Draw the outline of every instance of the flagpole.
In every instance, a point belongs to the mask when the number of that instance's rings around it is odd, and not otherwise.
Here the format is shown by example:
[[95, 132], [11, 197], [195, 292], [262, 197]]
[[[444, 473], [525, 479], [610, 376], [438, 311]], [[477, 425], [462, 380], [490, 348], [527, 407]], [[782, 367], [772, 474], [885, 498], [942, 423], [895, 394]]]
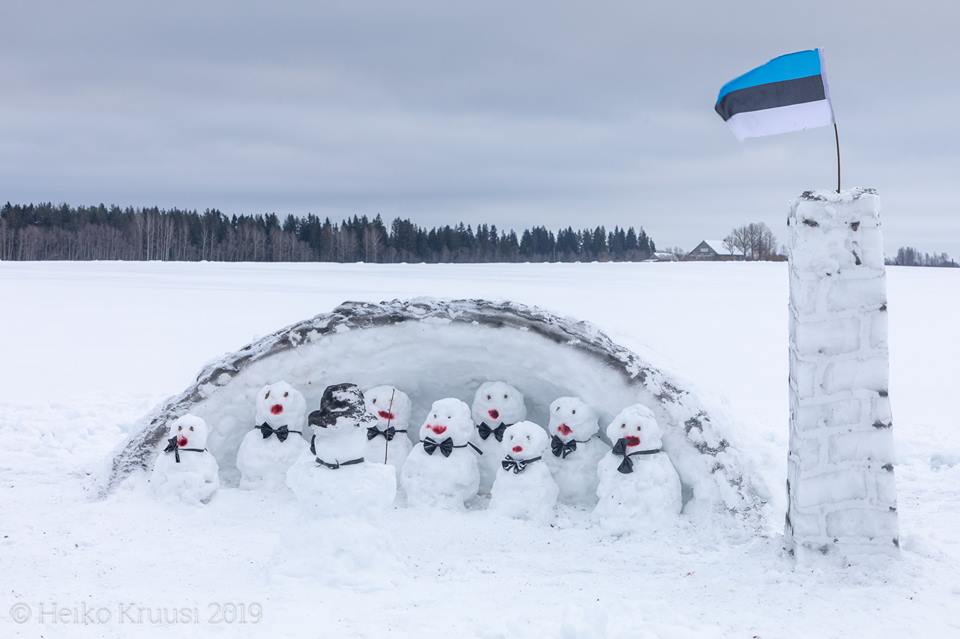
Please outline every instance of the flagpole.
[[841, 171], [840, 154], [839, 141], [838, 128], [835, 120], [833, 124], [835, 132], [835, 139], [837, 162], [837, 193], [839, 194], [841, 190]]

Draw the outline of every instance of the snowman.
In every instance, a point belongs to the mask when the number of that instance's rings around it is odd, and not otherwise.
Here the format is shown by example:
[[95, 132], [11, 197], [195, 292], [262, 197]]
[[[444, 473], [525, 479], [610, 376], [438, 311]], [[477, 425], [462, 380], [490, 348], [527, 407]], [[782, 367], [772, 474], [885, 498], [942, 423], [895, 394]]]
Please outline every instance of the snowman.
[[533, 422], [521, 421], [507, 428], [501, 445], [502, 449], [499, 469], [492, 490], [490, 505], [491, 510], [510, 517], [528, 519], [543, 523], [550, 522], [559, 493], [559, 489], [543, 459], [548, 443], [548, 437], [543, 428]]
[[483, 383], [476, 391], [471, 410], [473, 422], [475, 426], [471, 441], [483, 454], [479, 462], [480, 478], [480, 493], [489, 493], [497, 474], [500, 457], [500, 448], [506, 428], [526, 418], [526, 408], [523, 394], [511, 385], [500, 381]]
[[262, 388], [256, 397], [255, 426], [244, 436], [237, 454], [237, 466], [241, 474], [239, 486], [245, 489], [275, 489], [284, 485], [286, 472], [307, 447], [307, 443], [303, 436], [303, 431], [306, 424], [306, 402], [302, 394], [284, 380]]
[[607, 427], [606, 434], [615, 444], [599, 463], [598, 503], [593, 513], [597, 518], [614, 526], [622, 524], [628, 529], [636, 524], [647, 525], [668, 520], [681, 512], [681, 485], [678, 475], [667, 454], [662, 451], [661, 431], [651, 410], [639, 403], [628, 407], [619, 413]]
[[393, 469], [381, 463], [367, 463], [364, 458], [366, 446], [366, 430], [377, 422], [366, 410], [363, 395], [357, 385], [346, 383], [329, 386], [324, 390], [319, 409], [310, 413], [308, 419], [313, 435], [310, 446], [290, 468], [286, 476], [286, 482], [300, 502], [319, 513], [328, 515], [383, 511], [392, 506], [396, 495], [396, 477]]
[[411, 412], [411, 401], [405, 393], [392, 386], [385, 385], [372, 388], [364, 392], [366, 410], [377, 418], [377, 422], [366, 429], [366, 441], [365, 460], [372, 463], [384, 463], [392, 466], [399, 477], [400, 471], [412, 447], [412, 443], [407, 433]]
[[477, 451], [469, 441], [473, 427], [470, 408], [459, 399], [447, 398], [435, 401], [419, 431], [420, 441], [409, 454], [401, 472], [401, 483], [410, 506], [427, 506], [463, 510], [465, 502], [477, 494], [479, 482]]
[[165, 441], [163, 450], [157, 458], [149, 482], [156, 495], [165, 499], [177, 499], [190, 503], [207, 503], [219, 489], [219, 467], [215, 458], [206, 448], [208, 433], [206, 422], [198, 416], [188, 414], [178, 418], [172, 422], [169, 432], [170, 437]]
[[560, 397], [550, 404], [549, 419], [550, 451], [545, 454], [545, 459], [559, 487], [559, 497], [561, 502], [573, 505], [592, 506], [596, 501], [598, 478], [597, 468], [600, 460], [611, 448], [597, 436], [599, 429], [597, 413], [579, 397]]

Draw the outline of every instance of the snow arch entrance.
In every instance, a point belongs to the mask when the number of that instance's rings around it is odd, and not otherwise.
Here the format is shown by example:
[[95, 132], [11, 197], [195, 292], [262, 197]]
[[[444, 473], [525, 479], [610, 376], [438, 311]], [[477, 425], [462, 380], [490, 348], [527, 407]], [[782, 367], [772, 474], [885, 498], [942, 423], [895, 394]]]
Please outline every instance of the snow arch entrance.
[[756, 516], [762, 502], [720, 426], [704, 410], [695, 396], [587, 323], [559, 317], [541, 309], [508, 302], [417, 299], [378, 303], [346, 302], [332, 312], [286, 327], [205, 367], [194, 384], [142, 420], [142, 426], [114, 458], [106, 487], [107, 491], [132, 472], [147, 467], [158, 451], [169, 421], [189, 411], [204, 417], [211, 426], [209, 447], [217, 457], [226, 483], [236, 479], [235, 453], [254, 420], [254, 394], [264, 385], [284, 378], [303, 392], [311, 409], [316, 406], [326, 385], [350, 380], [364, 387], [388, 383], [404, 389], [413, 399], [413, 421], [417, 425], [434, 399], [452, 395], [469, 402], [477, 385], [486, 380], [501, 379], [514, 384], [526, 395], [529, 418], [544, 424], [549, 402], [562, 395], [578, 395], [597, 409], [602, 426], [624, 407], [640, 401], [652, 409], [665, 430], [664, 447], [680, 474], [684, 490], [685, 512], [706, 508]]

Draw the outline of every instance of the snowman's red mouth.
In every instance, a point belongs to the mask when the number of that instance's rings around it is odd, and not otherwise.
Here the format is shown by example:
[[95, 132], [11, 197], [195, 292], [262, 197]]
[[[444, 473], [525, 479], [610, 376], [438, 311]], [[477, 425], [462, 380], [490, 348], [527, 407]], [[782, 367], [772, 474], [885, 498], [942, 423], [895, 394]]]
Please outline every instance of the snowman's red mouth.
[[625, 438], [627, 446], [632, 447], [640, 445], [641, 441], [639, 437], [635, 436], [628, 436]]
[[443, 425], [433, 425], [428, 427], [428, 429], [433, 431], [435, 434], [440, 435], [444, 433], [447, 429], [447, 427]]
[[565, 436], [572, 434], [572, 430], [567, 424], [562, 424], [557, 427], [557, 432]]
[[382, 410], [378, 412], [379, 417], [386, 420], [391, 420], [395, 419], [395, 415], [391, 412], [384, 410]]
[[278, 404], [275, 404], [271, 406], [270, 411], [273, 415], [278, 415], [282, 413], [284, 409], [282, 405]]
[[187, 446], [188, 445], [188, 441], [187, 437], [180, 435], [182, 436], [178, 436], [177, 441], [177, 445], [182, 448]]
[[488, 410], [488, 415], [493, 419], [499, 419], [500, 414], [498, 410], [494, 409], [490, 409], [492, 410]]
[[512, 452], [519, 453], [523, 451], [523, 447], [518, 445], [513, 447], [512, 448]]

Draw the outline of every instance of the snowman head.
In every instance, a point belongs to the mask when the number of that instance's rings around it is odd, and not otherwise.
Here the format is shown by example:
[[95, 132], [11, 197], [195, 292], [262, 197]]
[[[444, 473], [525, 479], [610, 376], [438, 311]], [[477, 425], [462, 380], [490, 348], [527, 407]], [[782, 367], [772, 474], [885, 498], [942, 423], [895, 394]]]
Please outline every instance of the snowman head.
[[446, 398], [434, 402], [419, 432], [420, 440], [430, 438], [436, 441], [441, 441], [449, 437], [453, 440], [454, 445], [463, 445], [467, 443], [473, 431], [470, 408], [461, 400], [454, 398]]
[[256, 419], [257, 425], [265, 422], [273, 426], [278, 426], [286, 425], [292, 428], [299, 428], [306, 412], [306, 402], [304, 396], [296, 389], [284, 380], [264, 386], [257, 395], [256, 410]]
[[530, 421], [522, 421], [506, 428], [501, 445], [504, 455], [508, 455], [514, 459], [523, 460], [541, 456], [548, 443], [548, 435], [542, 427]]
[[169, 430], [169, 437], [176, 437], [178, 448], [184, 448], [205, 449], [207, 445], [208, 434], [208, 428], [205, 420], [195, 415], [187, 414], [178, 418], [171, 423]]
[[367, 411], [377, 417], [378, 425], [381, 430], [391, 426], [397, 429], [404, 429], [408, 427], [411, 414], [411, 401], [407, 394], [392, 386], [384, 385], [365, 390], [363, 394]]
[[472, 407], [472, 417], [475, 424], [485, 423], [489, 426], [495, 427], [501, 424], [514, 424], [525, 419], [526, 415], [526, 408], [523, 395], [514, 387], [504, 382], [496, 381], [483, 383], [476, 391]]
[[652, 411], [642, 404], [635, 404], [624, 409], [615, 417], [607, 427], [606, 433], [611, 442], [616, 443], [619, 439], [624, 439], [628, 451], [656, 450], [662, 447], [661, 430]]
[[564, 442], [572, 440], [584, 441], [595, 435], [599, 430], [598, 417], [595, 411], [581, 399], [577, 397], [561, 397], [550, 403], [549, 414], [549, 434], [558, 436]]

